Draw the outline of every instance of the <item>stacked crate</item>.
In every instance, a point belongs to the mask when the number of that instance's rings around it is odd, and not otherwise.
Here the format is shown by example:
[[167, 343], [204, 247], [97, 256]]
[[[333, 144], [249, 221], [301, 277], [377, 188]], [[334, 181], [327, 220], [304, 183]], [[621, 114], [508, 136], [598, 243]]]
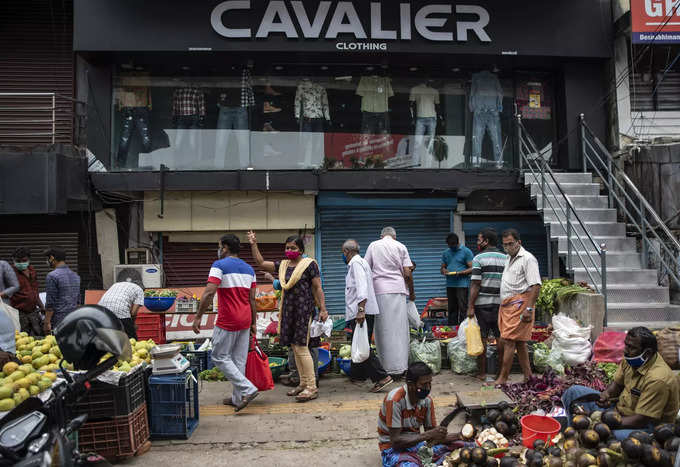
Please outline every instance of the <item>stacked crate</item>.
[[183, 373], [163, 375], [154, 375], [149, 378], [149, 390], [150, 424], [151, 438], [156, 439], [178, 438], [188, 439], [199, 424], [199, 409], [198, 386], [197, 382], [192, 371], [188, 371]]

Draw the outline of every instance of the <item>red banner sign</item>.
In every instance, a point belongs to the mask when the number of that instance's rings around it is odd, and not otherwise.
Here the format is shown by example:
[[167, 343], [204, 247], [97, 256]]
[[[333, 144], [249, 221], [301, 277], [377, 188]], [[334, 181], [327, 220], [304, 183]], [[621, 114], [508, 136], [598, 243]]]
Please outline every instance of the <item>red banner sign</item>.
[[632, 43], [650, 44], [648, 43], [665, 44], [680, 43], [680, 1], [676, 0], [631, 0], [632, 38]]

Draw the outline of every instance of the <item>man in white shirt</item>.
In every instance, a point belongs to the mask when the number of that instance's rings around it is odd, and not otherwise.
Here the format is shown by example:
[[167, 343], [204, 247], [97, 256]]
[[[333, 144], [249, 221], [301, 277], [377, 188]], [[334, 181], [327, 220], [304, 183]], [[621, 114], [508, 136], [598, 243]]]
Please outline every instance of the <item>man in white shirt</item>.
[[[348, 266], [345, 293], [346, 307], [345, 318], [348, 326], [354, 333], [356, 326], [368, 326], [368, 333], [369, 345], [373, 331], [375, 315], [380, 314], [374, 290], [370, 266], [359, 254], [359, 245], [355, 240], [347, 239], [342, 246], [343, 259]], [[370, 392], [378, 392], [394, 381], [384, 370], [379, 360], [371, 348], [368, 359], [361, 363], [352, 362], [350, 376], [353, 381], [364, 381], [368, 375], [374, 384]]]
[[410, 341], [407, 308], [407, 298], [414, 302], [415, 298], [411, 266], [413, 266], [406, 246], [396, 240], [397, 235], [394, 227], [384, 227], [381, 233], [381, 239], [371, 243], [367, 249], [365, 259], [371, 268], [373, 277], [373, 283], [379, 310], [375, 323], [375, 341], [379, 358], [386, 372], [393, 376], [402, 376], [408, 368], [409, 345]]
[[109, 309], [120, 319], [123, 324], [127, 335], [131, 338], [137, 338], [135, 320], [137, 314], [140, 307], [144, 305], [144, 291], [141, 286], [133, 282], [123, 281], [114, 283], [101, 298], [98, 304]]

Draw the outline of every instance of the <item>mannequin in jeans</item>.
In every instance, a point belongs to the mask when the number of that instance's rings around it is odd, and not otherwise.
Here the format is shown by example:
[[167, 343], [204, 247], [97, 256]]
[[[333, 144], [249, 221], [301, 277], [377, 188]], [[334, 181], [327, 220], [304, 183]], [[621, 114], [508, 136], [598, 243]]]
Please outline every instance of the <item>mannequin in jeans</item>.
[[415, 130], [415, 134], [414, 163], [422, 168], [430, 168], [434, 159], [432, 156], [432, 150], [437, 123], [442, 117], [440, 106], [439, 92], [433, 86], [434, 80], [429, 78], [411, 89], [409, 99], [411, 116]]
[[481, 164], [481, 154], [484, 135], [488, 131], [492, 141], [495, 163], [498, 168], [503, 167], [500, 116], [502, 110], [503, 90], [497, 75], [491, 71], [485, 70], [472, 75], [472, 82], [470, 91], [469, 108], [473, 115], [472, 156], [472, 165], [478, 168]]
[[[239, 76], [224, 81], [221, 85], [219, 90], [217, 106], [219, 110], [217, 122], [217, 136], [215, 148], [214, 164], [217, 169], [225, 168], [230, 169], [246, 169], [250, 162], [250, 117], [255, 104], [252, 83], [251, 73], [252, 61], [240, 68]], [[227, 158], [231, 136], [235, 136], [237, 147], [235, 157]]]
[[151, 107], [151, 95], [148, 86], [140, 86], [145, 83], [146, 78], [141, 76], [140, 77], [132, 76], [129, 81], [130, 85], [123, 86], [115, 89], [115, 104], [121, 116], [121, 129], [119, 141], [117, 160], [117, 167], [122, 168], [128, 168], [128, 153], [130, 148], [130, 144], [135, 130], [138, 132], [141, 139], [142, 151], [146, 153], [151, 152], [151, 136], [149, 128], [149, 115]]

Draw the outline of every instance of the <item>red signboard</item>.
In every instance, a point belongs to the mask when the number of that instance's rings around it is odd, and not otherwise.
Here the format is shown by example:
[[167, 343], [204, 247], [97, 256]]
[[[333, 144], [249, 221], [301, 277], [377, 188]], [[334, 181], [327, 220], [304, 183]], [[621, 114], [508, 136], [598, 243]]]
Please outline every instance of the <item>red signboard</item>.
[[680, 43], [680, 0], [631, 0], [632, 34], [632, 39], [633, 43], [640, 43], [647, 44], [651, 43], [660, 44], [665, 44]]

